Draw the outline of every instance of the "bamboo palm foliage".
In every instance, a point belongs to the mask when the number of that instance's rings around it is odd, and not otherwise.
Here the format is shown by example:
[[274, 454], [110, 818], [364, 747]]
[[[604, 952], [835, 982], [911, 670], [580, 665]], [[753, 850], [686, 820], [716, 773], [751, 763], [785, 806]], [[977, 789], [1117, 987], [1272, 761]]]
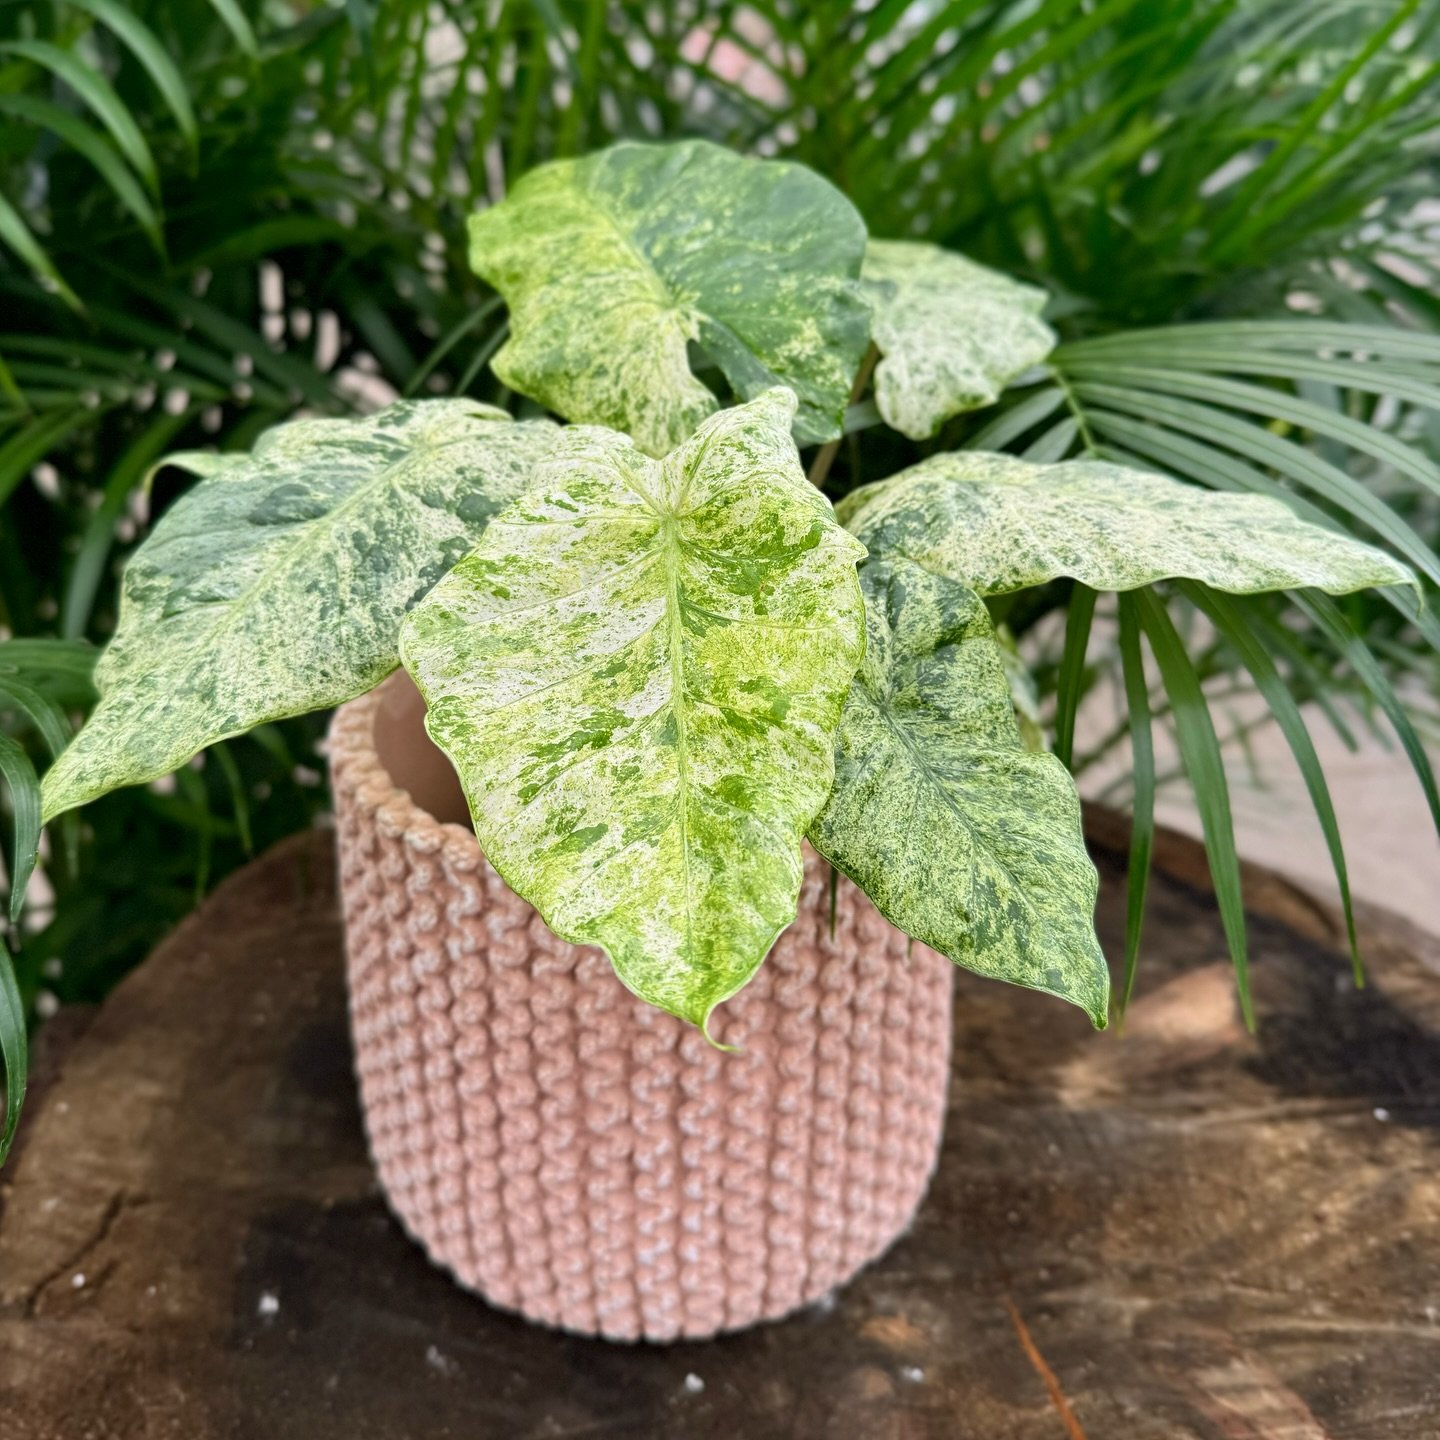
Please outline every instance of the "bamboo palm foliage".
[[[488, 369], [507, 334], [504, 305], [465, 265], [465, 222], [541, 160], [587, 151], [615, 137], [703, 136], [749, 152], [803, 159], [849, 194], [878, 235], [934, 240], [1043, 286], [1062, 345], [989, 408], [949, 422], [933, 440], [908, 441], [881, 427], [868, 399], [851, 407], [847, 438], [821, 465], [833, 498], [941, 449], [1005, 449], [1047, 462], [1085, 454], [1167, 473], [1208, 489], [1281, 496], [1302, 514], [1383, 544], [1421, 575], [1430, 598], [1440, 582], [1440, 356], [1434, 223], [1415, 202], [1434, 192], [1440, 12], [1415, 0], [1314, 5], [1313, 0], [901, 0], [639, 5], [627, 0], [276, 0], [57, 0], [0, 7], [0, 616], [14, 637], [0, 652], [0, 755], [17, 858], [35, 827], [34, 780], [85, 707], [89, 647], [113, 631], [116, 567], [187, 481], [151, 466], [173, 449], [241, 449], [290, 413], [341, 414], [400, 395], [464, 394], [533, 415]], [[1156, 775], [1151, 725], [1173, 725], [1197, 797], [1242, 984], [1244, 929], [1219, 734], [1207, 700], [1224, 677], [1248, 673], [1295, 750], [1349, 901], [1338, 829], [1298, 704], [1312, 699], [1342, 735], [1387, 716], [1438, 807], [1421, 734], [1399, 698], [1433, 682], [1437, 620], [1401, 589], [1336, 604], [1312, 595], [1231, 598], [1187, 585], [1111, 599], [1060, 580], [990, 602], [1053, 702], [1055, 748], [1075, 768], [1074, 718], [1083, 690], [1112, 673], [1126, 696], [1136, 820], [1126, 987], [1137, 957]], [[123, 792], [49, 839], [43, 866], [56, 903], [15, 928], [19, 981], [0, 996], [7, 1073], [23, 1073], [21, 1015], [43, 985], [65, 997], [93, 996], [253, 842], [305, 822], [320, 801], [305, 780], [315, 728], [292, 722], [215, 751], [169, 793]], [[1095, 611], [1118, 618], [1115, 644], [1090, 635]], [[1066, 620], [1057, 656], [1046, 648], [1057, 614]]]

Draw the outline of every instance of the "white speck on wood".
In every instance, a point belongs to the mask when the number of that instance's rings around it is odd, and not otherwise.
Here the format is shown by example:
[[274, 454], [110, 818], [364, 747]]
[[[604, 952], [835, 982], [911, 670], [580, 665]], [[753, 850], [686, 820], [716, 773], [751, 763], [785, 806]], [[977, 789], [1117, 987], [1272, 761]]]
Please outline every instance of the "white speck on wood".
[[444, 1376], [451, 1376], [457, 1373], [459, 1369], [458, 1363], [439, 1350], [437, 1346], [431, 1344], [427, 1349], [425, 1355], [426, 1365], [437, 1373]]

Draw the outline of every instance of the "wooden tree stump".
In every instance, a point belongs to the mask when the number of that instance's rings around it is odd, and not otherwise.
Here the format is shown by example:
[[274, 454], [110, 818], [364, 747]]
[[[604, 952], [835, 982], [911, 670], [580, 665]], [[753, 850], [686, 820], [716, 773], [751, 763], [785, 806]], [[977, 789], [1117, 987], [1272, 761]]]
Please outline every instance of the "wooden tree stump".
[[[1042, 997], [961, 976], [952, 1105], [940, 1171], [913, 1231], [844, 1293], [796, 1319], [716, 1341], [665, 1348], [625, 1347], [555, 1335], [489, 1309], [431, 1268], [386, 1212], [366, 1160], [350, 1069], [329, 836], [316, 833], [288, 840], [225, 885], [93, 1017], [52, 1029], [0, 1214], [0, 1435], [6, 1440], [315, 1440], [566, 1437], [861, 1437], [865, 1440], [1422, 1440], [1440, 1435], [1440, 943], [1374, 911], [1363, 916], [1371, 983], [1355, 990], [1332, 915], [1265, 871], [1248, 873], [1259, 1036], [1241, 1028], [1220, 929], [1196, 845], [1162, 836], [1138, 998], [1123, 1035], [1093, 1035], [1080, 1012]], [[1089, 817], [1103, 877], [1101, 932], [1115, 955], [1123, 922], [1123, 832], [1111, 815]]]

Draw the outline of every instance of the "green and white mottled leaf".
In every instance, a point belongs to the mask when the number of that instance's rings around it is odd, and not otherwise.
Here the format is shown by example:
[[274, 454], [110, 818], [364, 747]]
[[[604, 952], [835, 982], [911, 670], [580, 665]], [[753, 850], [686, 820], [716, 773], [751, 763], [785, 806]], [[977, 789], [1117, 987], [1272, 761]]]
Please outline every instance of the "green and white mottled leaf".
[[972, 971], [1060, 996], [1082, 1007], [1100, 1028], [1107, 1020], [1109, 974], [1092, 925], [1098, 882], [1084, 845], [1079, 802], [1070, 774], [1055, 756], [1029, 750], [1021, 743], [1002, 657], [983, 601], [975, 592], [904, 560], [871, 560], [860, 570], [867, 611], [867, 648], [836, 733], [835, 787], [809, 834], [813, 845], [858, 884], [895, 925]]
[[834, 728], [863, 647], [863, 606], [855, 568], [864, 551], [835, 521], [829, 503], [805, 481], [791, 437], [794, 397], [781, 388], [712, 418], [664, 462], [648, 459], [625, 437], [591, 426], [566, 431], [534, 492], [494, 520], [484, 539], [405, 620], [401, 652], [429, 705], [427, 728], [457, 766], [487, 858], [562, 938], [605, 947], [623, 981], [644, 999], [704, 1027], [713, 1008], [745, 984], [797, 910], [803, 834], [831, 788]]
[[876, 556], [904, 557], [990, 596], [1069, 576], [1100, 592], [1131, 590], [1165, 578], [1190, 578], [1222, 591], [1245, 594], [1308, 586], [1338, 594], [1373, 586], [1416, 583], [1409, 569], [1374, 547], [1300, 519], [1282, 501], [1258, 495], [1207, 491], [1163, 476], [1092, 460], [1037, 465], [1008, 455], [966, 451], [936, 455], [890, 479], [860, 488], [840, 503], [839, 516]]
[[876, 402], [885, 422], [915, 441], [933, 436], [947, 418], [994, 403], [1007, 384], [1051, 353], [1058, 337], [1039, 317], [1048, 297], [1043, 292], [933, 244], [906, 241], [871, 241], [866, 251], [861, 279], [873, 313], [873, 337], [882, 357], [875, 374]]
[[397, 403], [368, 418], [299, 420], [263, 434], [249, 457], [185, 454], [173, 460], [204, 478], [169, 508], [124, 571], [118, 631], [95, 669], [99, 706], [43, 780], [47, 819], [122, 785], [144, 782], [173, 771], [203, 747], [266, 721], [336, 704], [373, 686], [397, 665], [401, 616], [479, 539], [490, 516], [530, 487], [535, 466], [553, 445], [559, 429], [547, 421], [513, 423], [505, 412], [461, 399]]
[[800, 398], [795, 433], [802, 443], [839, 437], [851, 385], [869, 339], [870, 316], [857, 284], [865, 246], [865, 224], [850, 202], [829, 183], [799, 164], [743, 158], [709, 142], [697, 140], [667, 145], [623, 143], [582, 159], [554, 161], [526, 175], [503, 203], [471, 217], [471, 266], [503, 294], [511, 311], [511, 336], [492, 364], [503, 382], [573, 421], [606, 425], [629, 434], [649, 455], [665, 456], [718, 407], [710, 390], [692, 375], [686, 352], [689, 341], [701, 344], [742, 398], [751, 398], [780, 383]]

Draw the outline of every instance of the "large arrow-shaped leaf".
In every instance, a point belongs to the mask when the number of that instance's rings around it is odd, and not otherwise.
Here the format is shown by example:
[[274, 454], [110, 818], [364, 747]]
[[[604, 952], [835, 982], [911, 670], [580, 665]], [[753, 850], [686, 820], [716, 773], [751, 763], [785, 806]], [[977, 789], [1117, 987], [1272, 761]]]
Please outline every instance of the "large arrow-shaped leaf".
[[1046, 357], [1056, 343], [1056, 335], [1039, 317], [1047, 298], [1045, 293], [937, 246], [921, 242], [871, 241], [863, 265], [863, 285], [874, 315], [873, 336], [882, 356], [875, 377], [876, 404], [884, 421], [914, 440], [929, 438], [952, 416], [993, 403], [1010, 380]]
[[649, 460], [624, 437], [589, 426], [566, 432], [535, 491], [493, 521], [482, 543], [407, 617], [401, 650], [429, 705], [427, 728], [457, 766], [486, 856], [564, 939], [604, 946], [622, 979], [643, 998], [698, 1024], [748, 980], [795, 911], [802, 870], [800, 841], [831, 786], [834, 729], [863, 645], [863, 606], [854, 566], [864, 550], [835, 522], [828, 502], [804, 481], [791, 436], [794, 396], [780, 389], [714, 417], [663, 463]]
[[805, 442], [839, 436], [848, 395], [869, 336], [869, 313], [857, 286], [865, 243], [865, 223], [841, 192], [801, 165], [744, 158], [703, 140], [667, 145], [623, 143], [583, 159], [555, 161], [524, 176], [504, 202], [471, 218], [471, 264], [503, 294], [511, 310], [511, 338], [494, 359], [494, 370], [507, 384], [573, 421], [603, 424], [628, 433], [649, 455], [664, 456], [717, 407], [715, 397], [691, 374], [686, 345], [698, 340], [741, 397], [753, 397], [779, 382], [800, 397], [796, 433]]
[[168, 510], [126, 567], [118, 631], [95, 670], [100, 705], [43, 780], [47, 818], [111, 790], [168, 774], [206, 745], [259, 723], [338, 703], [373, 686], [396, 665], [399, 623], [405, 611], [480, 537], [489, 516], [529, 488], [534, 467], [559, 433], [549, 422], [513, 423], [504, 412], [465, 400], [401, 402], [363, 420], [301, 420], [267, 431], [250, 456], [183, 455], [174, 461], [204, 477]]
[[862, 887], [899, 928], [980, 974], [1052, 993], [1083, 1007], [1098, 1027], [1107, 1023], [1108, 972], [1092, 926], [1098, 880], [1083, 842], [1079, 803], [1071, 777], [1057, 757], [1027, 750], [1021, 743], [999, 649], [983, 601], [972, 591], [904, 561], [870, 561], [860, 570], [867, 611], [867, 650], [837, 730], [835, 787], [809, 834], [814, 846]]
[[1211, 492], [1158, 475], [1091, 460], [1038, 465], [999, 453], [959, 452], [937, 455], [885, 481], [860, 488], [840, 504], [839, 516], [876, 556], [905, 557], [989, 596], [1070, 576], [1097, 590], [1130, 590], [1164, 578], [1190, 578], [1227, 593], [1252, 593], [1308, 586], [1339, 594], [1377, 585], [1416, 584], [1408, 569], [1376, 548], [1298, 518], [1283, 502], [1262, 496]]

